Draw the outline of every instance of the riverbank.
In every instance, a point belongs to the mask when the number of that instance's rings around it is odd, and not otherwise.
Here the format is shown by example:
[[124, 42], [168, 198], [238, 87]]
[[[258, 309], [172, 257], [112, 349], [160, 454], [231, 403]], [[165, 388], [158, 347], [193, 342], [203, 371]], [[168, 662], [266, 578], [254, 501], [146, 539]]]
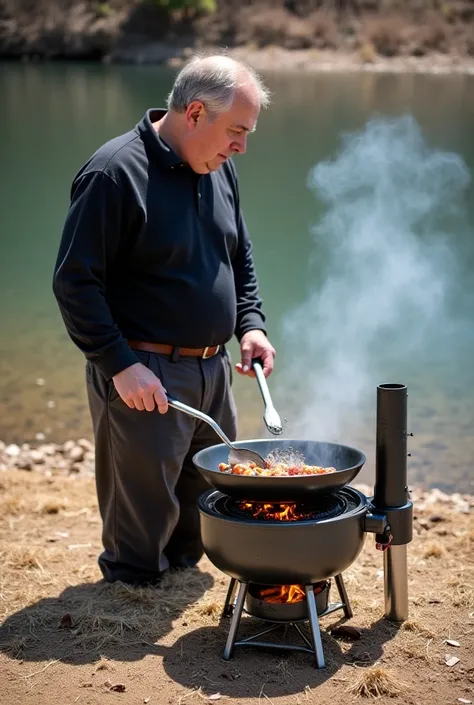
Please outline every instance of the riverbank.
[[[230, 663], [221, 659], [229, 624], [219, 617], [229, 580], [204, 558], [197, 569], [170, 574], [160, 587], [135, 590], [121, 584], [103, 585], [96, 561], [100, 548], [101, 527], [93, 477], [70, 467], [56, 470], [46, 462], [34, 464], [38, 471], [4, 469], [0, 474], [0, 558], [2, 566], [0, 585], [0, 654], [1, 702], [44, 705], [54, 702], [95, 705], [104, 702], [182, 705], [216, 700], [243, 705], [328, 703], [346, 705], [348, 698], [364, 703], [373, 694], [381, 704], [434, 705], [474, 701], [474, 526], [472, 518], [474, 498], [414, 489], [415, 511], [414, 538], [408, 549], [410, 619], [399, 627], [383, 619], [383, 557], [369, 537], [360, 556], [344, 575], [354, 613], [348, 633], [333, 631], [342, 622], [337, 614], [321, 619], [322, 635], [327, 667], [316, 671], [308, 654], [238, 649]], [[256, 625], [250, 618], [243, 618], [242, 636], [255, 632]], [[81, 452], [70, 447], [61, 453], [70, 463]], [[73, 446], [86, 451], [83, 443]]]
[[[28, 472], [38, 472], [46, 478], [76, 475], [94, 477], [94, 445], [90, 440], [83, 438], [78, 440], [68, 440], [64, 443], [39, 443], [34, 447], [26, 443], [21, 445], [0, 443], [0, 472], [20, 470]], [[469, 514], [474, 504], [474, 496], [464, 493], [448, 493], [436, 488], [427, 489], [418, 487], [412, 490], [412, 500], [423, 508], [438, 503], [445, 505], [451, 511]], [[371, 491], [367, 485], [358, 485], [368, 496]]]
[[474, 5], [468, 0], [447, 0], [437, 8], [428, 3], [408, 1], [401, 8], [389, 0], [380, 8], [367, 0], [354, 4], [348, 0], [334, 4], [324, 0], [315, 4], [306, 0], [287, 0], [280, 2], [256, 0], [249, 4], [223, 0], [205, 2], [208, 12], [192, 10], [200, 3], [188, 3], [188, 10], [166, 8], [166, 2], [141, 2], [137, 0], [111, 0], [99, 3], [74, 0], [39, 0], [33, 13], [28, 0], [0, 0], [0, 57], [36, 61], [60, 59], [87, 60], [115, 63], [182, 65], [194, 51], [221, 51], [223, 47], [261, 71], [361, 71], [444, 73], [474, 73]]
[[[357, 72], [435, 74], [463, 74], [474, 75], [474, 57], [468, 57], [452, 54], [432, 53], [425, 57], [403, 56], [389, 58], [378, 55], [368, 47], [358, 52], [349, 52], [311, 49], [297, 50], [289, 50], [279, 46], [272, 46], [262, 49], [251, 45], [243, 47], [233, 48], [226, 52], [231, 56], [245, 62], [256, 70], [267, 73], [275, 72], [284, 73], [306, 72], [308, 73], [329, 72], [352, 73]], [[173, 68], [179, 68], [184, 65], [192, 53], [191, 49], [180, 51], [152, 42], [135, 48], [117, 50], [104, 60], [108, 63], [144, 64], [159, 64], [164, 63]], [[222, 49], [218, 46], [205, 47], [206, 52], [218, 52]]]

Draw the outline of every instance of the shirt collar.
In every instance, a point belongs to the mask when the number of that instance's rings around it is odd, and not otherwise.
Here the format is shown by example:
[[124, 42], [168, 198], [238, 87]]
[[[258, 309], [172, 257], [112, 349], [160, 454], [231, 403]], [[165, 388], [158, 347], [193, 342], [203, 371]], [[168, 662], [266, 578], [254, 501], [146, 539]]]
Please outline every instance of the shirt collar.
[[168, 112], [164, 109], [149, 109], [141, 120], [136, 126], [136, 130], [141, 137], [146, 146], [151, 150], [153, 154], [160, 164], [166, 167], [172, 167], [184, 164], [183, 160], [168, 146], [154, 129], [152, 123], [163, 117]]

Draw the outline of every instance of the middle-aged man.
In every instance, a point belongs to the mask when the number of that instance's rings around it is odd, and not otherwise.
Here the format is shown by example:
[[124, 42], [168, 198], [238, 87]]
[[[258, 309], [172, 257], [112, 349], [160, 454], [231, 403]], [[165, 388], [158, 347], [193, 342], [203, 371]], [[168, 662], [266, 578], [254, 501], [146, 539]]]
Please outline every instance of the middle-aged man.
[[235, 333], [241, 348], [241, 361], [235, 366], [240, 373], [249, 376], [253, 357], [262, 359], [266, 376], [272, 372], [275, 350], [267, 339], [249, 237], [241, 214], [236, 173], [230, 157], [245, 152], [248, 134], [254, 131], [260, 109], [269, 102], [267, 89], [254, 71], [226, 56], [196, 57], [179, 72], [168, 99], [168, 110], [150, 109], [134, 129], [102, 145], [76, 174], [54, 274], [54, 290], [69, 335], [86, 357], [86, 379], [96, 447], [96, 484], [103, 525], [103, 551], [98, 562], [106, 582], [120, 580], [134, 585], [155, 583], [169, 567], [193, 567], [203, 555], [196, 498], [208, 487], [192, 464], [192, 455], [220, 440], [208, 425], [168, 407], [166, 393], [212, 416], [232, 440], [236, 438], [236, 412], [231, 390], [232, 371], [225, 345]]

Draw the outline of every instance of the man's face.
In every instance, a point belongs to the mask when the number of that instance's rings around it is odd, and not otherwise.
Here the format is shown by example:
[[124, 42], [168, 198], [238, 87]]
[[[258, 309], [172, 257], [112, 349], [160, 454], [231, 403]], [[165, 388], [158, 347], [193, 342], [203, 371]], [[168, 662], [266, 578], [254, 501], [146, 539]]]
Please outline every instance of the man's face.
[[231, 108], [210, 119], [205, 107], [201, 101], [195, 101], [189, 105], [185, 115], [187, 130], [187, 134], [184, 146], [185, 153], [184, 157], [192, 169], [197, 173], [204, 174], [216, 170], [230, 157], [235, 153], [244, 153], [246, 149], [247, 135], [255, 129], [260, 107], [258, 95], [253, 86], [237, 89]]

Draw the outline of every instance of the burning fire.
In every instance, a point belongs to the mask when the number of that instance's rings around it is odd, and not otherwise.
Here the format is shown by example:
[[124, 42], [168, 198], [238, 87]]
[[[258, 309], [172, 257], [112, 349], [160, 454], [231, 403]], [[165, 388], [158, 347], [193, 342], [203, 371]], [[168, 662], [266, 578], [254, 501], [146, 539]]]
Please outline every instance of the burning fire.
[[269, 603], [297, 603], [307, 599], [304, 591], [300, 585], [281, 585], [259, 590], [259, 597]]
[[239, 505], [241, 509], [252, 513], [253, 517], [269, 520], [290, 521], [295, 521], [312, 517], [314, 512], [305, 512], [297, 509], [297, 504], [277, 503], [257, 503], [243, 502]]

